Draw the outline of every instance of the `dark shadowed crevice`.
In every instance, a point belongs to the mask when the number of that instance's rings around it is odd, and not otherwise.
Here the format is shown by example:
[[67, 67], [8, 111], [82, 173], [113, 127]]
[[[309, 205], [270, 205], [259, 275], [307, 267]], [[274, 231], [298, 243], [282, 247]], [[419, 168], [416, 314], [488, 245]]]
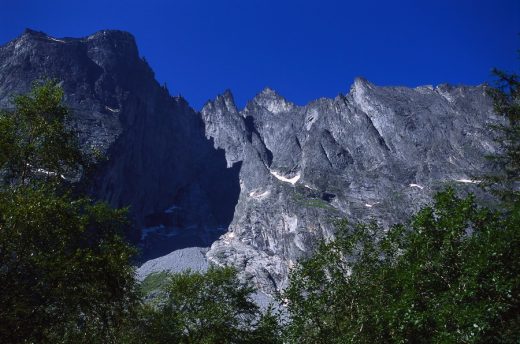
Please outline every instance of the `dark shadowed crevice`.
[[262, 159], [267, 166], [271, 166], [273, 159], [273, 153], [269, 150], [265, 144], [262, 139], [262, 135], [257, 131], [254, 118], [252, 116], [248, 116], [244, 118], [244, 122], [246, 129], [247, 138], [250, 143], [253, 143], [253, 135], [254, 133], [262, 145], [261, 149], [264, 150], [260, 152]]
[[212, 243], [225, 233], [233, 219], [240, 192], [239, 174], [242, 162], [235, 163], [232, 167], [227, 168], [224, 150], [211, 148], [207, 157], [201, 161], [194, 161], [195, 164], [202, 163], [199, 173], [192, 176], [191, 181], [177, 191], [171, 198], [171, 206], [162, 211], [146, 215], [140, 239], [141, 254], [139, 260], [141, 262], [163, 256], [173, 251], [191, 247], [210, 247]]

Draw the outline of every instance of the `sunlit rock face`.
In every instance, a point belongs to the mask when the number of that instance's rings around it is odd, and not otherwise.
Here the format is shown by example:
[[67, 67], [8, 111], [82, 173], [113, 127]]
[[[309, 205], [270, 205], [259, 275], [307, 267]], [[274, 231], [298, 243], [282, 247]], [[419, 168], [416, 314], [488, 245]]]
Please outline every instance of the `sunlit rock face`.
[[376, 86], [358, 77], [347, 94], [331, 99], [319, 99], [304, 106], [297, 106], [270, 89], [266, 89], [249, 102], [243, 110], [237, 110], [229, 91], [207, 104], [201, 112], [208, 138], [213, 138], [216, 147], [224, 149], [228, 165], [241, 161], [240, 182], [241, 190], [233, 221], [227, 233], [212, 245], [207, 257], [216, 264], [236, 266], [265, 290], [273, 291], [286, 285], [288, 272], [295, 262], [311, 253], [319, 239], [330, 239], [334, 234], [333, 218], [346, 217], [353, 221], [374, 220], [386, 226], [402, 220], [429, 201], [433, 192], [450, 183], [479, 192], [470, 181], [490, 168], [485, 156], [496, 150], [488, 125], [497, 121], [484, 86], [471, 87], [429, 86], [414, 88]]
[[[206, 254], [210, 263], [235, 266], [244, 277], [271, 293], [285, 286], [290, 267], [313, 251], [319, 240], [333, 238], [335, 218], [345, 217], [353, 221], [375, 220], [385, 226], [400, 221], [431, 200], [432, 193], [450, 183], [467, 190], [478, 190], [476, 178], [490, 168], [485, 156], [496, 150], [488, 125], [497, 121], [484, 87], [427, 86], [414, 88], [376, 86], [363, 79], [356, 79], [347, 94], [331, 99], [322, 98], [303, 106], [294, 104], [271, 89], [264, 89], [242, 109], [237, 109], [230, 91], [225, 92], [196, 113], [182, 97], [173, 97], [155, 81], [153, 71], [139, 55], [133, 36], [122, 31], [101, 31], [84, 38], [55, 38], [29, 29], [22, 36], [0, 47], [0, 108], [9, 107], [9, 98], [14, 94], [27, 91], [34, 80], [54, 78], [62, 82], [67, 104], [73, 111], [72, 125], [78, 132], [85, 151], [97, 150], [105, 154], [107, 160], [98, 166], [88, 185], [90, 194], [115, 206], [129, 206], [135, 228], [133, 237], [142, 246], [145, 258], [155, 258], [178, 249], [211, 246]], [[155, 266], [176, 272], [174, 254], [152, 262]], [[197, 260], [197, 266], [206, 264]]]
[[[215, 150], [212, 143], [205, 138], [204, 125], [198, 115], [183, 98], [170, 96], [167, 90], [158, 84], [150, 67], [139, 55], [133, 35], [120, 31], [101, 31], [84, 38], [53, 38], [43, 33], [27, 30], [24, 34], [0, 48], [0, 107], [8, 107], [11, 95], [29, 90], [33, 80], [53, 78], [61, 81], [66, 97], [65, 101], [73, 113], [73, 125], [78, 132], [84, 149], [88, 151], [95, 149], [105, 154], [107, 160], [98, 167], [90, 183], [89, 192], [98, 199], [102, 199], [117, 207], [128, 206], [135, 226], [134, 237], [145, 239], [144, 252], [150, 256], [165, 254], [180, 246], [201, 245], [208, 244], [220, 235], [215, 229], [227, 227], [232, 218], [239, 191], [237, 168], [227, 168], [224, 152]], [[142, 227], [162, 228], [162, 231], [138, 233]]]

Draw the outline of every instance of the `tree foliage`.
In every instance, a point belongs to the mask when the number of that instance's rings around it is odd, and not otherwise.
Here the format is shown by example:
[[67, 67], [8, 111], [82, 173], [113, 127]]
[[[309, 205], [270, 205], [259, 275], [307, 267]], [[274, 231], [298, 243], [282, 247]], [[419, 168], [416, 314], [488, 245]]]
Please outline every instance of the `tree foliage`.
[[322, 244], [314, 256], [293, 271], [285, 296], [291, 320], [288, 329], [288, 341], [296, 343], [516, 343], [520, 335], [520, 209], [516, 207], [506, 216], [477, 206], [472, 196], [462, 199], [456, 197], [453, 189], [437, 194], [433, 206], [424, 208], [406, 225], [393, 226], [387, 233], [375, 224], [351, 226], [342, 221], [337, 240], [328, 244]]
[[83, 337], [91, 341], [95, 338], [109, 338], [113, 329], [126, 314], [133, 294], [134, 276], [129, 260], [134, 252], [123, 240], [121, 230], [127, 223], [125, 210], [114, 210], [102, 203], [93, 203], [86, 199], [77, 199], [73, 201], [66, 195], [58, 196], [50, 189], [26, 186], [0, 194], [0, 278], [1, 282], [0, 303], [0, 338], [7, 343], [25, 342], [81, 342]]
[[[143, 304], [136, 324], [130, 325], [136, 333], [145, 334], [139, 338], [138, 343], [274, 343], [278, 343], [280, 327], [277, 316], [272, 312], [262, 313], [252, 299], [253, 288], [247, 284], [240, 281], [237, 276], [236, 271], [230, 268], [221, 268], [211, 267], [206, 273], [186, 272], [169, 275], [162, 289], [163, 293], [154, 304]], [[127, 336], [134, 337], [130, 332]]]
[[77, 172], [85, 161], [74, 136], [67, 126], [67, 110], [61, 103], [63, 92], [54, 81], [36, 85], [29, 94], [15, 98], [15, 110], [0, 114], [0, 166], [4, 179], [0, 191], [0, 343], [106, 343], [114, 341], [117, 332], [134, 301], [134, 273], [129, 261], [135, 251], [123, 239], [123, 232], [128, 225], [125, 209], [114, 210], [104, 203], [96, 203], [87, 198], [70, 195], [70, 182], [62, 183]]
[[69, 113], [67, 108], [62, 104], [63, 90], [55, 81], [48, 81], [44, 83], [36, 83], [30, 92], [14, 98], [15, 109], [11, 111], [4, 111], [0, 113], [0, 167], [3, 171], [4, 180], [11, 183], [25, 184], [30, 179], [58, 180], [72, 174], [76, 174], [85, 161], [84, 156], [79, 149], [75, 135], [68, 125]]
[[492, 190], [499, 195], [506, 204], [520, 202], [520, 81], [518, 75], [514, 74], [508, 74], [495, 68], [494, 73], [497, 78], [496, 87], [489, 88], [488, 92], [493, 99], [495, 112], [504, 119], [504, 123], [494, 126], [498, 134], [497, 140], [500, 144], [501, 152], [490, 157], [499, 167], [499, 173], [485, 177], [485, 186], [492, 186]]

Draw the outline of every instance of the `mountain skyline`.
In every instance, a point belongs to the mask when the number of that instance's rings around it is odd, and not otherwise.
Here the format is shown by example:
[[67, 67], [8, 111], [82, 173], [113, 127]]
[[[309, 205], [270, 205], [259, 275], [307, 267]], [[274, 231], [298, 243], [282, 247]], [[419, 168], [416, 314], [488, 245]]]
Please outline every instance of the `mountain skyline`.
[[206, 102], [227, 89], [232, 89], [238, 108], [243, 108], [248, 100], [268, 86], [300, 106], [320, 97], [334, 98], [338, 93], [347, 93], [354, 78], [360, 75], [379, 85], [414, 86], [446, 83], [475, 85], [491, 81], [490, 68], [496, 67], [506, 70], [518, 69], [517, 48], [520, 29], [520, 4], [515, 1], [501, 1], [493, 3], [486, 1], [439, 1], [432, 4], [400, 1], [400, 6], [373, 1], [361, 4], [351, 2], [323, 1], [318, 4], [306, 1], [276, 3], [272, 1], [227, 1], [220, 3], [201, 1], [179, 2], [154, 1], [149, 3], [120, 1], [79, 3], [60, 1], [51, 3], [23, 0], [3, 4], [0, 33], [0, 45], [21, 34], [26, 27], [45, 32], [53, 37], [81, 37], [103, 29], [118, 29], [131, 32], [135, 35], [141, 56], [145, 57], [155, 72], [159, 83], [167, 85], [171, 93], [184, 96], [196, 110], [200, 110]]
[[29, 89], [34, 80], [50, 77], [60, 81], [64, 91], [66, 104], [73, 110], [74, 125], [82, 146], [108, 154], [87, 183], [93, 197], [117, 207], [129, 206], [134, 229], [131, 236], [143, 249], [143, 260], [152, 259], [177, 250], [204, 247], [208, 261], [220, 266], [234, 266], [263, 291], [271, 293], [285, 286], [291, 265], [312, 253], [318, 241], [334, 234], [332, 218], [347, 217], [357, 221], [375, 219], [385, 225], [397, 223], [428, 202], [433, 194], [445, 185], [455, 184], [467, 191], [480, 192], [471, 177], [493, 168], [485, 157], [495, 150], [489, 125], [498, 121], [485, 86], [383, 87], [358, 77], [347, 94], [331, 98], [319, 98], [305, 106], [298, 106], [268, 88], [250, 100], [246, 108], [239, 110], [230, 92], [219, 95], [198, 113], [181, 97], [172, 97], [155, 79], [153, 70], [139, 55], [134, 36], [124, 31], [97, 31], [85, 37], [61, 39], [30, 30], [0, 49], [0, 105], [9, 103], [11, 96]]

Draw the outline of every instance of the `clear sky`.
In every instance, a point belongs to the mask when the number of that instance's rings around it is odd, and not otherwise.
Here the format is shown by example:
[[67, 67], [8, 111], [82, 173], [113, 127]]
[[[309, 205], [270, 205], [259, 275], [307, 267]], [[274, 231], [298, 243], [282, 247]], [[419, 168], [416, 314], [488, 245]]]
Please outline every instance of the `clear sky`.
[[414, 86], [447, 82], [457, 84], [478, 84], [491, 80], [490, 69], [495, 66], [510, 71], [518, 71], [520, 62], [517, 51], [520, 47], [520, 0], [355, 0], [293, 0], [116, 0], [0, 0], [0, 45], [22, 33], [26, 27], [42, 31], [54, 37], [75, 37], [86, 36], [101, 29], [122, 29], [135, 34], [141, 55], [146, 57], [161, 84], [166, 82], [172, 94], [182, 94], [196, 109], [226, 89], [231, 89], [240, 107], [267, 85], [295, 103], [302, 104], [319, 97], [333, 97], [339, 93], [347, 93], [354, 78], [362, 75], [375, 84]]

